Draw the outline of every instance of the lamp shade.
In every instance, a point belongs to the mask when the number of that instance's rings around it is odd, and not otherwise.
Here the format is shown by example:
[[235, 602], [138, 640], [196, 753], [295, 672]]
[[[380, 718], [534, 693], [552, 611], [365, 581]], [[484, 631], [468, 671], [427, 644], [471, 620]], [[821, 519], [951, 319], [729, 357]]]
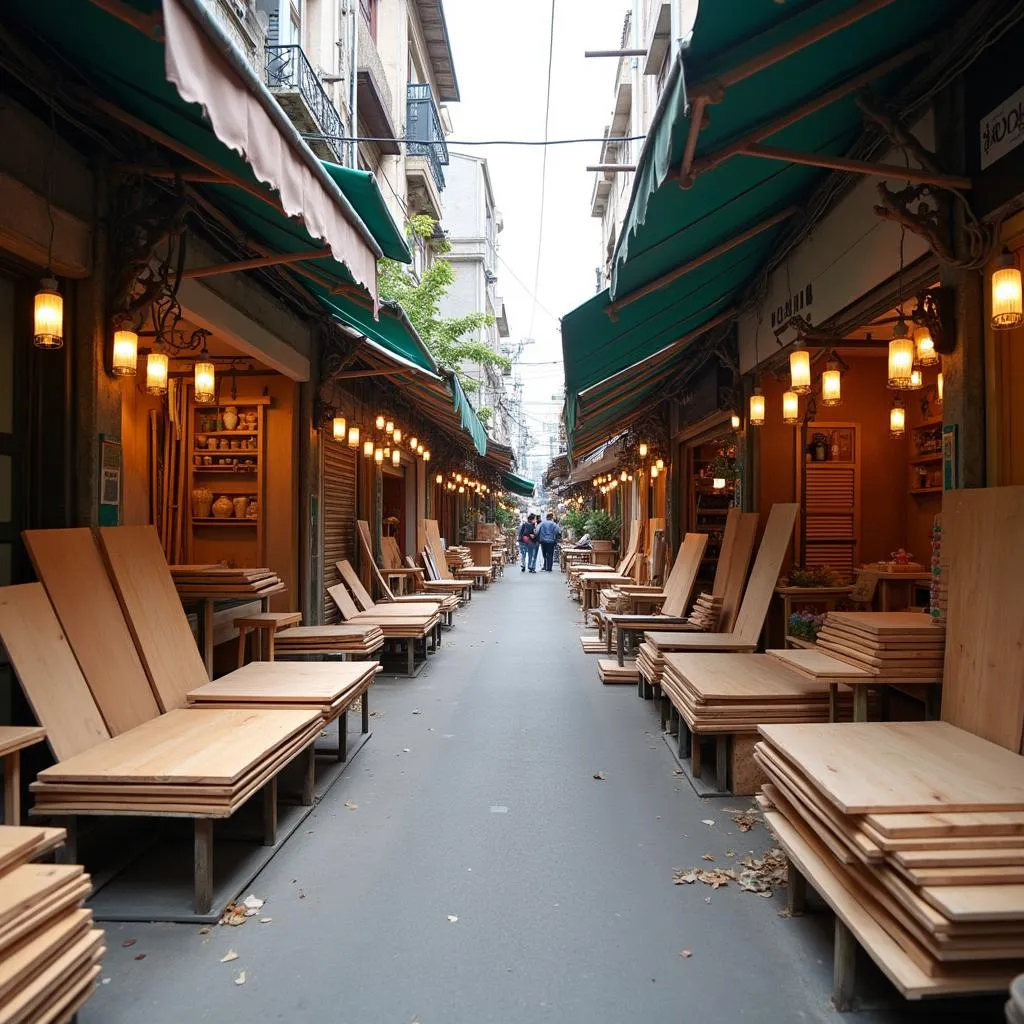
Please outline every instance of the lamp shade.
[[659, 472], [663, 471], [665, 466], [663, 458], [658, 458], [655, 463], [655, 466]]
[[659, 475], [659, 471], [656, 465], [653, 465], [650, 470], [650, 475], [652, 479], [656, 479]]
[[923, 388], [923, 377], [922, 372], [919, 368], [914, 368], [911, 373], [911, 382], [908, 390], [919, 390]]
[[195, 363], [194, 372], [194, 389], [196, 402], [205, 403], [214, 402], [216, 395], [216, 380], [214, 363], [201, 359]]
[[422, 454], [423, 462], [429, 462], [431, 458], [431, 453], [429, 449], [425, 449]]
[[789, 425], [796, 425], [799, 421], [799, 395], [795, 392], [791, 390], [783, 393], [783, 422]]
[[393, 433], [393, 439], [396, 444], [400, 444], [402, 440], [402, 431], [396, 427]]
[[386, 422], [385, 417], [380, 413], [375, 420], [375, 425], [378, 430], [383, 430]]
[[146, 379], [145, 390], [148, 395], [161, 396], [168, 392], [169, 360], [167, 354], [158, 352], [150, 352], [146, 360]]
[[384, 457], [383, 449], [378, 447], [374, 449], [373, 457], [376, 464], [380, 465], [383, 463]]
[[396, 467], [400, 465], [401, 454], [399, 449], [395, 448], [392, 452], [391, 457], [392, 465]]
[[726, 479], [719, 477], [714, 477], [712, 483], [713, 489], [720, 490], [725, 489], [726, 485]]
[[893, 329], [893, 336], [888, 349], [888, 375], [887, 384], [890, 389], [901, 390], [909, 390], [912, 386], [911, 378], [914, 362], [914, 343], [909, 337], [906, 325], [901, 319]]
[[112, 372], [118, 376], [135, 376], [137, 369], [138, 335], [132, 330], [119, 330], [114, 332], [112, 356]]
[[411, 448], [416, 449], [418, 444], [418, 440], [416, 436], [411, 436], [409, 443]]
[[358, 449], [360, 445], [360, 429], [358, 425], [352, 425], [348, 428], [347, 443], [348, 447], [354, 449]]
[[917, 326], [914, 331], [913, 336], [915, 347], [915, 358], [918, 366], [931, 366], [939, 363], [939, 356], [930, 329], [925, 326]]
[[638, 453], [640, 458], [646, 458], [648, 453], [648, 445], [644, 442], [640, 442], [638, 449]]
[[347, 422], [345, 416], [334, 416], [332, 422], [332, 432], [334, 440], [341, 442], [347, 440]]
[[943, 373], [939, 372], [937, 376], [937, 399], [939, 403], [943, 403], [944, 378]]
[[749, 409], [749, 416], [748, 421], [751, 426], [762, 426], [765, 422], [765, 398], [759, 387], [754, 389], [754, 391], [750, 398]]
[[44, 349], [57, 349], [63, 346], [63, 299], [55, 279], [50, 277], [42, 279], [34, 298], [34, 319], [33, 342], [36, 347]]
[[443, 476], [441, 473], [437, 473], [435, 479], [435, 484], [443, 484]]
[[905, 430], [905, 410], [901, 402], [897, 398], [890, 410], [890, 436], [895, 439], [903, 437]]
[[994, 329], [1009, 329], [1019, 326], [1024, 320], [1024, 297], [1022, 297], [1022, 276], [1013, 254], [1005, 251], [998, 259], [997, 267], [992, 276], [991, 311], [991, 324]]
[[798, 395], [810, 393], [811, 389], [810, 359], [808, 350], [799, 343], [790, 354], [790, 371], [791, 379], [790, 390]]
[[372, 458], [374, 454], [374, 445], [372, 440], [367, 440], [363, 442], [363, 455], [367, 458]]
[[384, 428], [386, 433], [393, 434], [394, 428], [394, 422], [391, 420], [387, 420]]
[[736, 413], [731, 414], [731, 428], [734, 430], [739, 430], [741, 426], [741, 417]]

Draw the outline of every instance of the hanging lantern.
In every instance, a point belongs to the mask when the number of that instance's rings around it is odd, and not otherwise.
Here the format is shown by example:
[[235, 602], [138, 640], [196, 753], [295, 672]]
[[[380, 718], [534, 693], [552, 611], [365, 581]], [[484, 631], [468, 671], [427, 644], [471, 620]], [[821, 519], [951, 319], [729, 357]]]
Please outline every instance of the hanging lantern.
[[1022, 276], [1013, 254], [1004, 249], [997, 261], [997, 268], [992, 274], [991, 315], [991, 326], [995, 329], [1009, 329], [1019, 326], [1024, 320], [1024, 300], [1022, 300]]
[[384, 457], [383, 449], [377, 446], [374, 450], [373, 455], [374, 460], [377, 465], [381, 465], [383, 463]]
[[786, 391], [783, 395], [783, 422], [788, 425], [797, 425], [799, 422], [799, 395], [793, 391]]
[[63, 298], [58, 289], [58, 283], [53, 277], [42, 278], [34, 299], [34, 325], [33, 340], [36, 347], [43, 349], [57, 349], [63, 346]]
[[624, 469], [620, 474], [620, 481], [625, 482], [627, 481], [628, 475]]
[[421, 457], [424, 453], [425, 449], [422, 443], [417, 445], [416, 449], [417, 455], [418, 453]]
[[765, 399], [760, 387], [755, 387], [750, 398], [748, 423], [752, 426], [762, 426], [765, 422]]
[[112, 372], [118, 376], [135, 376], [137, 368], [138, 335], [132, 330], [119, 330], [114, 333], [112, 357]]
[[463, 479], [462, 473], [458, 473], [455, 475], [455, 479], [457, 483], [462, 483]]
[[726, 485], [726, 479], [719, 477], [714, 477], [712, 483], [713, 489], [717, 490], [721, 490], [725, 489]]
[[394, 433], [394, 422], [391, 420], [387, 420], [384, 428], [386, 433], [390, 435]]
[[910, 338], [906, 323], [901, 318], [894, 327], [888, 350], [888, 376], [887, 385], [890, 389], [899, 390], [907, 390], [911, 388], [911, 377], [914, 360], [914, 344]]
[[382, 430], [385, 425], [385, 416], [379, 413], [375, 420], [375, 425], [378, 430]]
[[391, 448], [389, 445], [385, 445], [383, 449], [383, 455], [385, 460], [391, 459]]
[[347, 426], [346, 417], [335, 415], [332, 422], [332, 429], [333, 439], [337, 441], [342, 442], [347, 440]]
[[735, 431], [739, 430], [741, 426], [741, 421], [740, 416], [736, 413], [731, 414], [731, 428]]
[[929, 328], [925, 326], [917, 326], [913, 333], [915, 349], [915, 358], [917, 366], [931, 366], [939, 363], [939, 355], [935, 348], [934, 340]]
[[835, 407], [841, 405], [841, 374], [838, 361], [831, 359], [826, 363], [827, 369], [822, 373], [821, 388], [821, 397], [822, 405], [828, 407]]
[[647, 457], [648, 451], [648, 446], [646, 442], [640, 442], [638, 449], [639, 457], [642, 459]]
[[435, 478], [436, 485], [437, 484], [442, 484], [443, 482], [443, 475], [440, 473], [438, 473]]
[[893, 405], [890, 410], [890, 425], [889, 430], [891, 438], [896, 439], [903, 438], [905, 431], [905, 411], [901, 399], [894, 399]]
[[659, 471], [656, 465], [651, 467], [650, 474], [652, 479], [656, 479], [659, 475]]
[[943, 401], [943, 394], [944, 376], [942, 372], [939, 372], [937, 376], [937, 401], [941, 404]]
[[613, 479], [608, 486], [610, 490], [614, 490], [618, 485], [618, 480]]
[[911, 383], [907, 390], [919, 390], [923, 388], [923, 377], [920, 369], [914, 368], [911, 373]]
[[150, 352], [147, 357], [146, 364], [146, 381], [145, 390], [148, 395], [161, 396], [168, 392], [169, 360], [166, 353]]
[[367, 458], [372, 458], [374, 454], [374, 444], [372, 440], [366, 440], [363, 444], [363, 455]]
[[465, 487], [461, 485], [458, 488], [458, 493], [460, 494], [464, 494], [465, 492]]
[[412, 449], [416, 449], [418, 444], [417, 436], [412, 436], [410, 439], [410, 446]]
[[431, 458], [431, 453], [429, 449], [425, 449], [422, 454], [423, 460], [425, 462], [429, 462]]
[[600, 490], [601, 494], [603, 495], [607, 493], [607, 487], [601, 485]]
[[393, 439], [396, 444], [400, 444], [402, 440], [402, 431], [396, 427], [393, 433]]
[[209, 403], [214, 401], [216, 396], [216, 381], [214, 364], [201, 356], [200, 360], [196, 362], [194, 369], [194, 381], [195, 401], [199, 403]]
[[809, 352], [801, 341], [797, 343], [790, 355], [790, 367], [791, 381], [790, 390], [798, 395], [811, 393], [811, 380]]
[[659, 472], [663, 471], [665, 467], [664, 461], [662, 458], [658, 458], [655, 463], [655, 466]]
[[400, 467], [400, 452], [397, 448], [392, 451], [391, 458], [393, 467]]

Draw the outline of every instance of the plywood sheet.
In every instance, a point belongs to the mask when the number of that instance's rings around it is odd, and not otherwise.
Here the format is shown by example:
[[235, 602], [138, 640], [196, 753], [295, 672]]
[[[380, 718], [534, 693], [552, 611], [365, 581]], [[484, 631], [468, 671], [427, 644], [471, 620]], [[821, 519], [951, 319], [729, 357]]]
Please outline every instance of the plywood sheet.
[[1021, 584], [1024, 579], [1024, 486], [948, 491], [943, 498], [943, 561], [950, 565], [947, 607], [947, 643], [941, 718], [1011, 750], [1021, 752], [1024, 731], [1024, 617], [1021, 613]]
[[775, 504], [771, 510], [754, 564], [735, 623], [734, 632], [742, 639], [750, 643], [757, 643], [770, 605], [783, 563], [791, 543], [799, 505], [794, 503]]
[[867, 822], [882, 835], [897, 838], [957, 836], [1024, 835], [1024, 811], [983, 811], [978, 812], [905, 814], [872, 814], [867, 817]]
[[785, 665], [803, 674], [821, 680], [844, 679], [872, 679], [872, 675], [863, 669], [831, 657], [817, 649], [790, 649], [770, 650], [765, 653], [776, 659]]
[[90, 781], [227, 785], [234, 783], [295, 735], [320, 719], [316, 714], [292, 710], [242, 711], [189, 709], [170, 712], [108, 742], [44, 770], [38, 778], [47, 783]]
[[0, 726], [0, 757], [35, 744], [45, 740], [46, 734], [43, 728], [35, 726]]
[[[249, 673], [245, 668], [204, 685], [188, 694], [191, 701], [223, 700], [227, 699], [261, 701], [272, 703], [295, 701], [308, 702], [330, 702], [365, 678], [375, 674], [376, 666], [363, 662], [343, 662], [336, 664], [321, 664], [316, 667], [328, 670], [323, 672], [294, 672], [290, 664], [276, 662], [253, 664], [269, 666]], [[270, 671], [270, 666], [280, 671]]]
[[757, 654], [712, 653], [706, 654], [670, 653], [665, 656], [665, 671], [683, 679], [695, 699], [713, 701], [754, 700], [763, 702], [808, 697], [827, 698], [827, 686], [819, 681], [806, 678], [776, 660]]
[[0, 636], [26, 696], [38, 720], [46, 730], [48, 743], [59, 761], [79, 754], [108, 739], [110, 734], [69, 646], [41, 583], [0, 588]]
[[91, 529], [25, 530], [23, 538], [39, 577], [45, 588], [91, 691], [111, 733], [116, 735], [157, 716], [160, 711]]
[[748, 642], [742, 639], [735, 633], [670, 632], [645, 632], [645, 638], [655, 644], [662, 651], [727, 652], [751, 652], [756, 649], [756, 641]]
[[681, 616], [686, 613], [709, 536], [703, 533], [687, 533], [680, 547], [671, 571], [665, 585], [665, 599], [661, 610], [664, 615], [676, 617]]
[[84, 875], [82, 867], [78, 865], [23, 864], [0, 876], [0, 928], [5, 928], [40, 901], [66, 887], [73, 887]]
[[1024, 758], [944, 722], [867, 722], [812, 725], [764, 725], [760, 733], [845, 813], [960, 811], [1007, 809], [1024, 811]]
[[150, 526], [102, 527], [99, 532], [100, 543], [118, 596], [161, 709], [167, 711], [186, 706], [186, 693], [208, 681], [206, 670], [170, 574], [156, 531]]
[[712, 588], [712, 596], [721, 599], [720, 628], [726, 632], [734, 628], [752, 558], [759, 522], [759, 515], [755, 513], [744, 513], [732, 508], [727, 515], [726, 524]]
[[934, 624], [927, 614], [919, 612], [905, 612], [829, 612], [828, 617], [828, 624], [833, 622], [859, 632], [882, 639], [888, 636], [906, 637], [913, 636], [933, 637], [942, 635], [942, 628]]

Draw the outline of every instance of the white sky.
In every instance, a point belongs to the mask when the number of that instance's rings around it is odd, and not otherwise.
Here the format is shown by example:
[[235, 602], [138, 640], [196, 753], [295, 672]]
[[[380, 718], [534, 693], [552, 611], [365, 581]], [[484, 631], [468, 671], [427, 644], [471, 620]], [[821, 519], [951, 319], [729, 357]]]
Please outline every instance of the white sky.
[[[585, 171], [586, 164], [598, 162], [599, 143], [548, 147], [547, 189], [536, 313], [531, 296], [537, 265], [542, 147], [451, 147], [488, 158], [497, 205], [506, 224], [499, 238], [498, 294], [504, 297], [512, 342], [532, 336], [536, 343], [524, 349], [522, 373], [527, 424], [538, 441], [543, 421], [557, 421], [560, 404], [550, 400], [562, 390], [561, 345], [557, 319], [595, 293], [595, 271], [600, 259], [600, 221], [589, 216], [593, 175]], [[522, 0], [516, 3], [491, 0], [443, 0], [462, 100], [448, 107], [455, 140], [543, 139], [549, 26], [551, 0]], [[616, 63], [615, 58], [583, 58], [585, 49], [617, 49], [629, 0], [555, 0], [555, 27], [549, 138], [599, 137], [610, 119]], [[527, 365], [558, 360], [558, 365]]]

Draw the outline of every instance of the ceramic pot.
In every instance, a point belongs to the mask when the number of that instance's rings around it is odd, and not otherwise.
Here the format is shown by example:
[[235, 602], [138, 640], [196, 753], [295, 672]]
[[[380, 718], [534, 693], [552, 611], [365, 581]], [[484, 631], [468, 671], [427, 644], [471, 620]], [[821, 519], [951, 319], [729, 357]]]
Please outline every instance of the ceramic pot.
[[235, 430], [238, 424], [239, 418], [237, 407], [232, 406], [228, 406], [223, 413], [223, 417], [224, 429], [229, 430]]
[[195, 488], [192, 492], [192, 508], [193, 516], [199, 518], [205, 518], [211, 516], [212, 494], [207, 488]]
[[208, 437], [207, 440], [207, 446], [208, 450], [217, 450], [219, 445], [218, 438], [214, 437]]
[[233, 507], [234, 517], [240, 519], [245, 518], [248, 506], [248, 498], [243, 496], [235, 497], [232, 502]]
[[234, 509], [231, 499], [224, 495], [220, 495], [212, 505], [212, 511], [215, 518], [229, 518], [232, 516]]

